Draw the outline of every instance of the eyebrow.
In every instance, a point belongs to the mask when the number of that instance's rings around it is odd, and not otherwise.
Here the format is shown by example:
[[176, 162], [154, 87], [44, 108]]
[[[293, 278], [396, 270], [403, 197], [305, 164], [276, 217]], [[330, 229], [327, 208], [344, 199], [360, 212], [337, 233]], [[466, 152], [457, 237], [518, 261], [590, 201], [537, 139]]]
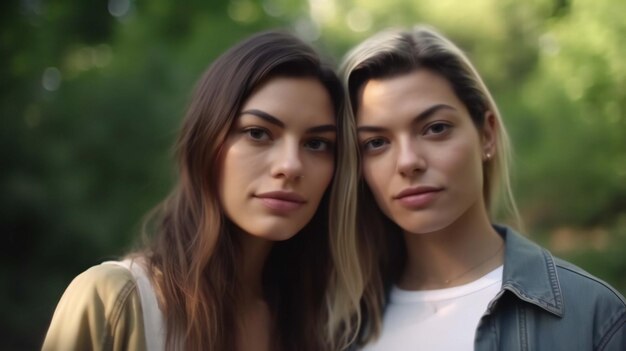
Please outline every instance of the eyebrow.
[[[440, 110], [445, 109], [456, 111], [455, 107], [445, 104], [439, 104], [432, 106], [418, 114], [411, 122], [411, 124], [415, 124], [428, 118]], [[365, 125], [357, 127], [357, 132], [380, 132], [386, 130], [386, 128], [377, 126], [372, 126]]]
[[253, 115], [262, 119], [269, 123], [273, 124], [279, 127], [284, 128], [285, 124], [277, 118], [263, 111], [255, 109], [252, 109], [241, 112], [241, 115], [248, 114]]
[[[274, 116], [270, 114], [260, 110], [256, 109], [244, 110], [240, 115], [248, 114], [253, 115], [262, 119], [271, 124], [273, 124], [281, 128], [285, 128], [285, 124], [281, 120]], [[321, 133], [332, 132], [336, 133], [337, 129], [335, 125], [331, 124], [322, 125], [316, 126], [309, 128], [304, 132], [308, 133]]]

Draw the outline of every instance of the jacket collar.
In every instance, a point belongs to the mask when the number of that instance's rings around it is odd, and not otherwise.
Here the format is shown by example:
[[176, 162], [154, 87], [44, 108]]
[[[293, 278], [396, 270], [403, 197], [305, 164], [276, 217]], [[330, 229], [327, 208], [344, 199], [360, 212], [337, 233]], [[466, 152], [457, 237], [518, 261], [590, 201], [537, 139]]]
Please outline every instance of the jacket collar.
[[[505, 251], [502, 286], [502, 292], [497, 296], [500, 297], [504, 291], [510, 291], [521, 300], [535, 305], [561, 318], [563, 314], [563, 297], [554, 259], [550, 253], [508, 227], [493, 226], [503, 238], [505, 243]], [[494, 306], [490, 305], [489, 310]]]

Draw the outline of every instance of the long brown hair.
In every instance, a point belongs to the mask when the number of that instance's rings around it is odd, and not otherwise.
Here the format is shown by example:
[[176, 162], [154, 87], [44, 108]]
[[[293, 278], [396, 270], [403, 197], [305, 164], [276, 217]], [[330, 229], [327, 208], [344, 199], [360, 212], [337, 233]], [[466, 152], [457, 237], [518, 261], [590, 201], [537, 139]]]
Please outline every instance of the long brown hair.
[[168, 198], [154, 211], [147, 227], [152, 237], [148, 248], [142, 253], [147, 259], [167, 325], [167, 349], [180, 348], [198, 350], [232, 350], [236, 348], [237, 309], [239, 291], [236, 265], [240, 253], [236, 235], [219, 202], [217, 190], [221, 148], [242, 106], [253, 91], [267, 80], [277, 76], [313, 77], [319, 80], [327, 90], [334, 104], [339, 134], [334, 178], [313, 218], [305, 228], [289, 240], [275, 244], [264, 267], [264, 292], [274, 316], [277, 333], [273, 348], [287, 350], [318, 350], [324, 348], [325, 294], [332, 265], [329, 250], [329, 236], [337, 236], [336, 230], [329, 226], [329, 221], [337, 222], [328, 208], [340, 206], [341, 194], [337, 191], [343, 146], [341, 132], [342, 87], [336, 75], [322, 63], [313, 48], [289, 34], [278, 32], [265, 32], [246, 39], [217, 58], [198, 82], [182, 126], [176, 147], [178, 163], [178, 183]]
[[[467, 108], [477, 129], [482, 130], [488, 110], [495, 117], [497, 130], [496, 153], [492, 159], [484, 163], [483, 196], [488, 209], [492, 215], [500, 204], [519, 223], [519, 216], [512, 194], [509, 177], [510, 148], [507, 133], [494, 100], [473, 65], [459, 48], [435, 30], [425, 26], [417, 26], [410, 30], [390, 30], [382, 32], [364, 41], [346, 55], [341, 70], [344, 83], [347, 89], [346, 117], [355, 126], [359, 95], [363, 86], [371, 79], [383, 79], [405, 74], [418, 69], [427, 69], [439, 74], [450, 82], [455, 93]], [[358, 254], [360, 275], [363, 279], [360, 304], [352, 313], [358, 321], [350, 325], [353, 337], [364, 343], [376, 337], [381, 331], [382, 317], [388, 289], [398, 279], [406, 259], [405, 247], [400, 228], [382, 213], [365, 181], [360, 177], [357, 195], [358, 201], [357, 217], [359, 221]]]

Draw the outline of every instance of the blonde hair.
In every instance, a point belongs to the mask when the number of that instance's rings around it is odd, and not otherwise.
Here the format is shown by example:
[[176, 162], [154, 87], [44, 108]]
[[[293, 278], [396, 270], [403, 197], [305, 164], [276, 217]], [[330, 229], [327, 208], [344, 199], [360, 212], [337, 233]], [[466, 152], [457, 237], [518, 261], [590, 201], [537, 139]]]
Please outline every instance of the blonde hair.
[[[355, 127], [359, 92], [366, 82], [372, 79], [380, 79], [405, 74], [418, 69], [427, 69], [439, 74], [451, 83], [455, 93], [467, 108], [478, 131], [483, 127], [487, 111], [494, 116], [496, 131], [496, 151], [494, 157], [484, 163], [483, 198], [492, 218], [501, 206], [507, 215], [511, 215], [516, 223], [520, 223], [518, 211], [513, 197], [509, 175], [511, 149], [508, 135], [495, 102], [478, 73], [461, 49], [430, 27], [419, 25], [407, 31], [396, 29], [383, 31], [366, 40], [349, 52], [344, 59], [340, 72], [347, 91], [346, 122]], [[358, 257], [358, 266], [351, 270], [361, 274], [361, 279], [351, 278], [358, 283], [354, 288], [363, 289], [360, 307], [354, 308], [350, 300], [353, 316], [352, 323], [345, 326], [348, 334], [364, 343], [380, 334], [386, 289], [392, 284], [403, 265], [405, 260], [399, 228], [384, 216], [376, 206], [370, 205], [376, 202], [361, 178], [358, 188], [357, 197], [358, 203], [357, 216], [360, 221], [359, 238], [344, 238], [345, 248], [333, 250], [346, 256], [356, 248], [351, 254]], [[358, 151], [358, 146], [354, 141], [353, 148]], [[340, 261], [353, 262], [343, 257]], [[353, 241], [361, 241], [358, 246]]]
[[354, 339], [354, 331], [359, 329], [361, 319], [359, 307], [362, 293], [366, 283], [363, 276], [359, 258], [355, 253], [360, 249], [356, 226], [357, 206], [358, 166], [358, 150], [353, 146], [357, 144], [356, 128], [352, 119], [342, 118], [338, 120], [338, 128], [343, 139], [342, 145], [345, 149], [337, 151], [337, 173], [342, 175], [336, 182], [331, 195], [329, 225], [336, 230], [335, 235], [330, 238], [330, 248], [333, 264], [327, 292], [327, 313], [326, 336], [329, 350], [342, 350], [348, 347]]

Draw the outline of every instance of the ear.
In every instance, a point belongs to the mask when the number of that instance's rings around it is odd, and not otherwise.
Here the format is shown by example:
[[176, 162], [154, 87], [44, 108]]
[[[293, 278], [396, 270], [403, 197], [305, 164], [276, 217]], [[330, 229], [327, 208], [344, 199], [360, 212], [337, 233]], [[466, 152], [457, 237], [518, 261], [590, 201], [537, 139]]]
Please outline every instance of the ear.
[[495, 115], [492, 111], [486, 111], [485, 114], [484, 121], [481, 133], [482, 148], [483, 156], [483, 160], [486, 161], [492, 159], [497, 151], [496, 149], [498, 134], [498, 122]]

